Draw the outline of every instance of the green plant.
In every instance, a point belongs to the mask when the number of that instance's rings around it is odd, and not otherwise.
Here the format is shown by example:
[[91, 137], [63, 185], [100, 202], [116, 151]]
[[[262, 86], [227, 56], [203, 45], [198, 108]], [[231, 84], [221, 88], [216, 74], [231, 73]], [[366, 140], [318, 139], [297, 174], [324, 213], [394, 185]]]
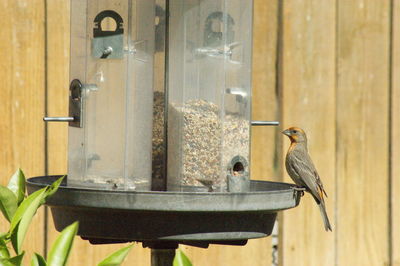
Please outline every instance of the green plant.
[[192, 264], [191, 262], [186, 255], [182, 251], [178, 249], [176, 252], [176, 254], [173, 262], [173, 266], [192, 266]]
[[[17, 266], [21, 265], [25, 252], [21, 250], [29, 225], [38, 208], [45, 203], [46, 199], [56, 192], [64, 177], [60, 178], [51, 185], [37, 191], [26, 197], [26, 180], [24, 174], [19, 168], [11, 178], [7, 186], [0, 186], [0, 210], [10, 225], [8, 231], [0, 234], [0, 266]], [[71, 250], [74, 238], [77, 233], [79, 224], [75, 222], [62, 231], [51, 248], [48, 255], [47, 260], [36, 252], [31, 259], [31, 266], [54, 266], [65, 265]], [[116, 266], [122, 263], [132, 246], [133, 245], [129, 245], [112, 254], [100, 263], [101, 266]], [[10, 248], [11, 243], [12, 249]]]
[[115, 266], [120, 265], [125, 258], [128, 254], [133, 245], [129, 245], [129, 246], [122, 248], [119, 250], [113, 253], [108, 257], [98, 264], [98, 266]]

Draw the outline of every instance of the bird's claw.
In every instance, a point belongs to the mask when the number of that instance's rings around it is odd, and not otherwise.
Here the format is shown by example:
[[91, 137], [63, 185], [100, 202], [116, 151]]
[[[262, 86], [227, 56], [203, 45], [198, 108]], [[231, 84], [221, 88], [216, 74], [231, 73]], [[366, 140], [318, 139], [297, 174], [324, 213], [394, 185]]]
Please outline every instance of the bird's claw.
[[304, 191], [307, 190], [303, 187], [296, 186], [292, 188], [295, 190], [293, 191], [300, 192], [300, 195], [301, 197], [304, 196]]

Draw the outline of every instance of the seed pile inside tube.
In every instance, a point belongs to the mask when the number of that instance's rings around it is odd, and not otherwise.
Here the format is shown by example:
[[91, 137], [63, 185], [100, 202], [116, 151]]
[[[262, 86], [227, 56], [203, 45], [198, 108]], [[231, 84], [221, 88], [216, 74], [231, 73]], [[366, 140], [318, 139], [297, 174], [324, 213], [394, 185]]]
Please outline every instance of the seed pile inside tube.
[[249, 152], [249, 124], [247, 120], [238, 117], [234, 115], [227, 115], [221, 121], [220, 109], [216, 104], [200, 99], [186, 101], [183, 105], [171, 103], [169, 107], [168, 122], [169, 133], [168, 140], [168, 173], [169, 181], [176, 185], [191, 186], [203, 186], [208, 187], [210, 192], [214, 188], [225, 191], [227, 186], [226, 179], [228, 171], [227, 167], [232, 159], [232, 158], [239, 154], [248, 160]]
[[165, 153], [164, 144], [164, 93], [159, 91], [154, 91], [153, 110], [153, 124], [152, 147], [152, 156], [153, 160], [152, 171], [153, 178], [160, 180], [163, 176], [164, 162], [164, 151]]
[[[249, 137], [250, 126], [249, 121], [234, 115], [229, 114], [225, 116], [223, 126], [224, 131], [223, 136], [223, 154], [222, 161], [224, 166], [232, 166], [231, 163], [232, 159], [236, 156], [239, 155], [248, 161], [249, 161], [249, 152], [250, 144]], [[237, 176], [241, 175], [239, 173], [232, 171], [233, 175]]]

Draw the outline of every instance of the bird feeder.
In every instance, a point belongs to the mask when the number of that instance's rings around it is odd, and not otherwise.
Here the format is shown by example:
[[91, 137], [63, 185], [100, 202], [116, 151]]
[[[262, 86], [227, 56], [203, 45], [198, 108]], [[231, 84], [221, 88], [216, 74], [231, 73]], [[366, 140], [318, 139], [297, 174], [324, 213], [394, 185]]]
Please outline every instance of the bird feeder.
[[[253, 0], [71, 0], [71, 40], [69, 102], [69, 115], [64, 117], [46, 117], [44, 121], [60, 121], [69, 123], [68, 164], [68, 176], [58, 191], [47, 203], [51, 207], [57, 230], [61, 230], [73, 221], [80, 220], [79, 235], [93, 243], [106, 243], [140, 241], [151, 248], [182, 243], [205, 247], [212, 243], [243, 245], [248, 239], [268, 236], [272, 230], [277, 211], [297, 206], [301, 195], [289, 184], [250, 180], [250, 131], [252, 126], [278, 125], [278, 122], [251, 121], [251, 72]], [[31, 192], [51, 183], [57, 176], [30, 178], [28, 187]]]

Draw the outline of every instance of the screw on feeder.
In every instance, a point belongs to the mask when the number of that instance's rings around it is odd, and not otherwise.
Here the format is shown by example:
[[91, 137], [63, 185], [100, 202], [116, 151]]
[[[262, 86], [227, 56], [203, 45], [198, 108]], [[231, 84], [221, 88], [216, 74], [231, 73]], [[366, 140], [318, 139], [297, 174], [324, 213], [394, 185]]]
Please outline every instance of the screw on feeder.
[[114, 49], [110, 46], [109, 45], [106, 49], [105, 48], [101, 57], [102, 59], [106, 58], [110, 55], [112, 54], [113, 50]]

